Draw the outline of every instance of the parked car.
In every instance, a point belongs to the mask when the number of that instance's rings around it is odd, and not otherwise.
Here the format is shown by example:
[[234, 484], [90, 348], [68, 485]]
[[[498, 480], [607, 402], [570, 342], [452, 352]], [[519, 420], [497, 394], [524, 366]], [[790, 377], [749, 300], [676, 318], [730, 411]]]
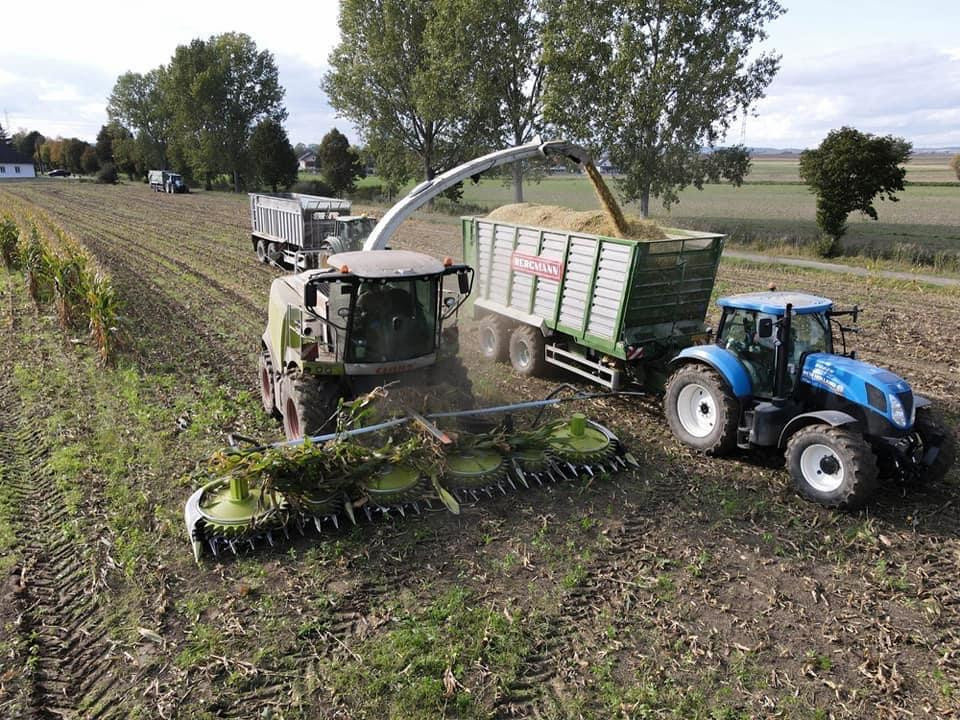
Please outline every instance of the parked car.
[[70, 175], [70, 172], [64, 169], [55, 169], [48, 172], [47, 175], [49, 177], [65, 177]]

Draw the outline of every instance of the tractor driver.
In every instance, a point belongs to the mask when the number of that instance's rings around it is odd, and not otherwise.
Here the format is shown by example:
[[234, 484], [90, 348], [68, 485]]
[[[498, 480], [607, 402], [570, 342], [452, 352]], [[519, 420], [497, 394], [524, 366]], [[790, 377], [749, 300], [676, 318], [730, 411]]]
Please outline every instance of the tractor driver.
[[747, 370], [752, 380], [754, 393], [761, 396], [773, 394], [776, 359], [776, 336], [760, 337], [759, 324], [762, 319], [769, 318], [776, 323], [776, 317], [758, 311], [738, 309], [726, 320], [728, 330], [725, 330], [725, 348], [736, 355]]

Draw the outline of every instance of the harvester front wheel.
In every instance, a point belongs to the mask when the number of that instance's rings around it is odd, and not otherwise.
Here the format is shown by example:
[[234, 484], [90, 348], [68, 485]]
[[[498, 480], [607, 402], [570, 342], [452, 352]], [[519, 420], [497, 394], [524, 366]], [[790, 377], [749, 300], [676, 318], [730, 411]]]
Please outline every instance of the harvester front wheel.
[[521, 325], [514, 330], [510, 337], [509, 344], [509, 355], [512, 366], [517, 373], [526, 377], [542, 375], [546, 367], [545, 354], [545, 340], [539, 329], [526, 325]]
[[327, 381], [320, 381], [308, 375], [298, 374], [289, 378], [285, 384], [286, 388], [283, 394], [282, 410], [284, 433], [289, 441], [318, 434], [327, 424], [337, 407], [340, 395], [338, 383]]
[[724, 380], [713, 369], [697, 364], [687, 364], [675, 371], [667, 383], [664, 402], [667, 421], [675, 437], [685, 444], [702, 452], [717, 456], [729, 453], [736, 447], [736, 437], [739, 418], [739, 403]]
[[931, 408], [923, 407], [916, 410], [915, 430], [923, 444], [924, 453], [936, 447], [937, 454], [932, 463], [926, 466], [921, 479], [927, 482], [940, 482], [955, 462], [956, 452], [956, 441], [954, 435], [939, 416]]
[[785, 455], [787, 466], [798, 492], [807, 498], [825, 506], [851, 510], [861, 507], [872, 495], [876, 486], [878, 474], [876, 458], [869, 444], [860, 433], [843, 428], [820, 424], [815, 424], [802, 428], [789, 438]]
[[280, 414], [277, 408], [276, 399], [276, 384], [272, 367], [272, 363], [268, 353], [265, 350], [261, 352], [258, 363], [258, 373], [262, 404], [265, 412], [279, 419]]
[[480, 323], [479, 333], [481, 353], [485, 359], [496, 362], [507, 362], [509, 355], [510, 326], [503, 317], [491, 314], [484, 317]]

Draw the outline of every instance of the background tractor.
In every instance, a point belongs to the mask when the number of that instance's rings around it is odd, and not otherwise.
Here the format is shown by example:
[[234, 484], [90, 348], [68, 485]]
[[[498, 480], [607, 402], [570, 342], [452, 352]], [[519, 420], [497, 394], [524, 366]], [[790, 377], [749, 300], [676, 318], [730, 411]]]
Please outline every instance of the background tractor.
[[[683, 443], [709, 454], [722, 455], [739, 448], [777, 448], [785, 451], [786, 464], [800, 494], [827, 506], [852, 509], [861, 506], [873, 493], [878, 479], [941, 480], [954, 462], [956, 440], [935, 414], [928, 399], [913, 394], [908, 382], [887, 370], [856, 360], [854, 352], [847, 352], [845, 333], [857, 328], [844, 327], [838, 319], [847, 315], [856, 324], [859, 309], [836, 311], [831, 300], [806, 294], [773, 291], [732, 296], [718, 300], [722, 313], [715, 343], [685, 348], [673, 361], [674, 369], [665, 390], [665, 412], [672, 431]], [[835, 352], [836, 330], [843, 350]]]

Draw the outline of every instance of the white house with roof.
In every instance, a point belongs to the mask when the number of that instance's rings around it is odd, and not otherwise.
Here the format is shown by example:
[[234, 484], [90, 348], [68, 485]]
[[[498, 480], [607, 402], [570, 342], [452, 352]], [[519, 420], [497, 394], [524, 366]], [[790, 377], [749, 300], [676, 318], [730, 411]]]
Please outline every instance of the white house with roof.
[[313, 172], [316, 171], [317, 154], [309, 150], [301, 154], [298, 158], [298, 166], [301, 171], [309, 171]]
[[36, 176], [33, 163], [31, 159], [25, 155], [17, 151], [9, 144], [0, 143], [0, 182], [6, 180], [26, 178], [32, 178]]

